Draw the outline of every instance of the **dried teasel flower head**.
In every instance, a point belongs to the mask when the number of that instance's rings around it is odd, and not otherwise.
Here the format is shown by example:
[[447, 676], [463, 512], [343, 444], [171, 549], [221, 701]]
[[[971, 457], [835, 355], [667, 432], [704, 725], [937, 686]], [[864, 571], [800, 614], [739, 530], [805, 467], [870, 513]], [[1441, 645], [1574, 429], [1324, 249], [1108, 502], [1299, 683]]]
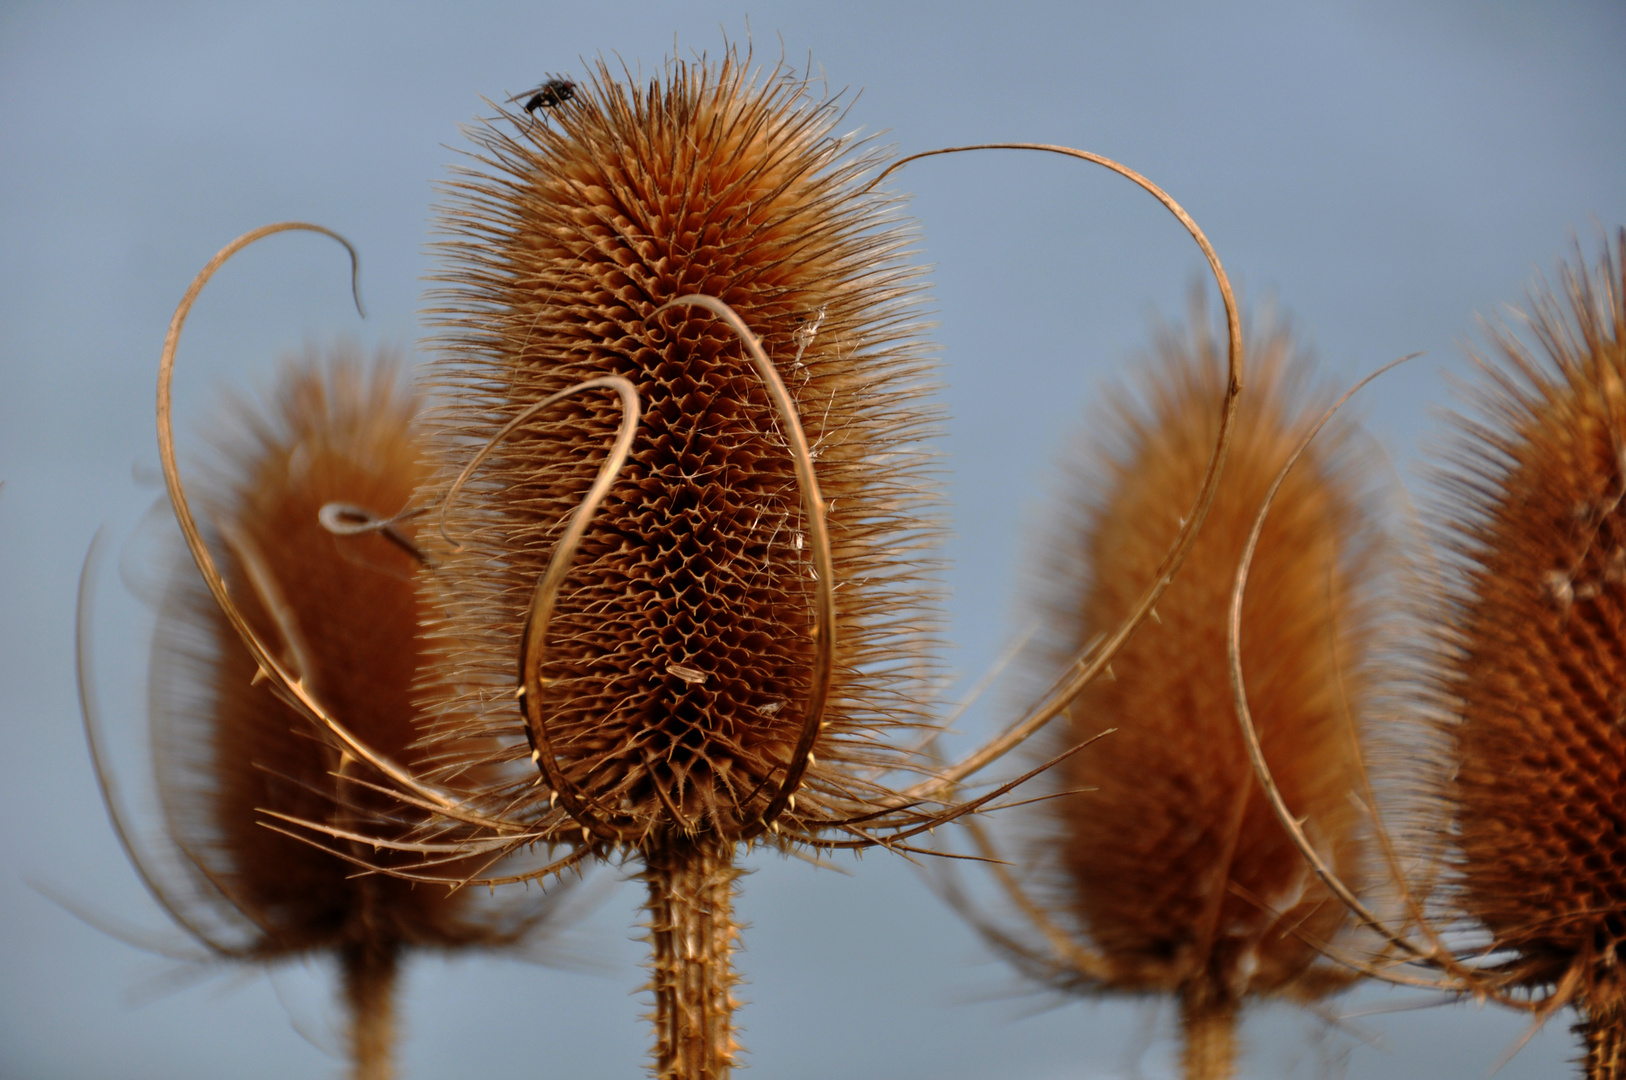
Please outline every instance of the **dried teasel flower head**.
[[813, 842], [821, 830], [910, 811], [881, 778], [908, 762], [898, 736], [927, 721], [920, 676], [932, 666], [932, 487], [921, 442], [931, 428], [917, 282], [892, 198], [865, 190], [880, 157], [833, 130], [838, 108], [779, 67], [763, 76], [730, 48], [718, 64], [674, 62], [646, 87], [618, 81], [603, 62], [565, 98], [533, 114], [511, 112], [474, 132], [483, 169], [450, 185], [438, 318], [446, 351], [433, 385], [449, 402], [438, 418], [450, 466], [424, 489], [446, 525], [433, 601], [437, 667], [425, 702], [446, 735], [498, 742], [487, 767], [528, 759], [535, 765], [486, 792], [488, 804], [585, 856], [613, 847], [640, 858], [647, 887], [655, 1074], [673, 1078], [724, 1078], [738, 1058], [732, 1029], [735, 859], [741, 841]]
[[[1034, 816], [1033, 859], [1043, 869], [1028, 907], [1052, 940], [1070, 942], [1046, 977], [1076, 992], [1176, 993], [1181, 1000], [1187, 1076], [1231, 1076], [1236, 1018], [1246, 998], [1276, 995], [1313, 1000], [1348, 981], [1318, 961], [1316, 943], [1330, 941], [1345, 924], [1345, 911], [1318, 882], [1259, 791], [1233, 709], [1226, 650], [1228, 602], [1247, 540], [1267, 491], [1320, 411], [1308, 408], [1309, 359], [1280, 323], [1251, 332], [1245, 392], [1235, 439], [1210, 513], [1179, 575], [1109, 670], [1072, 700], [1059, 739], [1076, 743], [1109, 727], [1117, 730], [1052, 773], [1062, 794]], [[1367, 710], [1374, 595], [1374, 521], [1350, 426], [1334, 423], [1289, 473], [1264, 526], [1242, 612], [1241, 637], [1247, 693], [1277, 782], [1317, 848], [1344, 876], [1360, 878], [1362, 824], [1351, 801], [1360, 768], [1354, 733]], [[1073, 504], [1046, 542], [1038, 588], [1052, 670], [1067, 662], [1091, 639], [1116, 627], [1180, 525], [1213, 446], [1224, 385], [1223, 344], [1212, 337], [1200, 300], [1185, 332], [1163, 327], [1141, 375], [1142, 400], [1116, 395], [1072, 470]]]
[[1590, 271], [1580, 258], [1561, 272], [1562, 293], [1535, 292], [1527, 313], [1532, 346], [1504, 327], [1491, 331], [1498, 357], [1479, 359], [1482, 375], [1475, 418], [1464, 421], [1445, 483], [1448, 538], [1460, 571], [1447, 595], [1437, 683], [1452, 755], [1443, 793], [1453, 811], [1459, 850], [1456, 891], [1461, 910], [1489, 930], [1495, 950], [1512, 954], [1500, 973], [1514, 985], [1551, 988], [1555, 1005], [1570, 1002], [1581, 1012], [1589, 1077], [1626, 1076], [1626, 750], [1626, 335], [1626, 230], [1620, 231]]
[[[927, 369], [917, 323], [918, 281], [890, 197], [860, 191], [878, 157], [832, 131], [838, 112], [781, 69], [754, 80], [748, 62], [730, 49], [719, 64], [674, 62], [646, 87], [618, 81], [603, 63], [545, 115], [512, 114], [474, 132], [484, 171], [451, 183], [437, 317], [446, 329], [435, 387], [451, 401], [438, 419], [459, 466], [481, 445], [490, 449], [446, 511], [447, 550], [434, 597], [442, 681], [460, 692], [432, 703], [450, 729], [505, 739], [508, 757], [537, 759], [549, 784], [530, 789], [540, 810], [555, 796], [603, 839], [639, 846], [661, 835], [749, 838], [779, 809], [792, 832], [856, 812], [879, 790], [859, 770], [898, 763], [888, 739], [922, 717], [915, 680], [932, 626], [926, 510], [934, 493], [919, 446], [931, 418], [919, 401]], [[623, 423], [623, 405], [601, 388], [537, 409], [550, 396], [610, 375], [627, 380], [642, 412], [626, 458], [581, 540], [536, 653], [525, 649], [534, 592]], [[696, 293], [728, 305], [772, 361], [767, 380], [744, 339], [711, 309], [667, 304]], [[515, 700], [516, 664], [536, 664], [537, 701]], [[812, 470], [827, 511], [827, 547], [807, 509]], [[834, 634], [829, 677], [821, 675], [820, 636]], [[806, 434], [808, 474], [799, 475], [796, 425]], [[425, 489], [437, 500], [452, 484], [449, 469]], [[823, 587], [838, 588], [832, 615], [820, 613]], [[518, 743], [526, 708], [531, 744]], [[810, 744], [808, 718], [823, 709]]]
[[[389, 1076], [393, 1029], [391, 995], [400, 953], [409, 948], [495, 947], [516, 943], [541, 919], [546, 907], [519, 909], [356, 869], [356, 863], [274, 829], [278, 814], [387, 837], [407, 835], [412, 814], [370, 786], [379, 779], [274, 693], [185, 553], [179, 552], [163, 602], [153, 656], [150, 705], [155, 764], [169, 841], [180, 858], [168, 869], [128, 848], [153, 893], [183, 927], [219, 958], [255, 962], [326, 953], [338, 959], [350, 1012], [355, 1075], [373, 1080]], [[227, 410], [198, 500], [230, 593], [250, 626], [296, 678], [373, 747], [401, 762], [422, 764], [411, 696], [423, 661], [415, 521], [381, 524], [407, 503], [423, 476], [422, 441], [414, 425], [415, 399], [403, 390], [394, 360], [365, 364], [351, 348], [286, 364], [269, 411], [241, 402]], [[132, 836], [110, 800], [116, 826], [128, 843]]]

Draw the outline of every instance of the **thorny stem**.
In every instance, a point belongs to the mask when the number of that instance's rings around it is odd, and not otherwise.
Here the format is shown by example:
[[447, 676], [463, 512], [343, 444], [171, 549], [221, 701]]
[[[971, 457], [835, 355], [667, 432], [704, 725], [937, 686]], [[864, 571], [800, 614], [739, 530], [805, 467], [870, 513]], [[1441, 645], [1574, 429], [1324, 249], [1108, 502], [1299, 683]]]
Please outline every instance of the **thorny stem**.
[[734, 842], [713, 836], [692, 837], [668, 832], [644, 845], [644, 878], [648, 886], [649, 938], [652, 948], [650, 989], [654, 992], [654, 1076], [661, 1080], [726, 1080], [735, 1064], [738, 1049], [732, 1025], [734, 975], [731, 960], [738, 934], [732, 918], [732, 898], [739, 871], [733, 866]]
[[1237, 1047], [1236, 1030], [1239, 1017], [1239, 1004], [1235, 999], [1200, 983], [1183, 987], [1180, 997], [1180, 1019], [1182, 1035], [1182, 1067], [1185, 1080], [1228, 1080], [1235, 1076]]
[[1575, 1028], [1583, 1037], [1585, 1046], [1584, 1075], [1588, 1080], [1626, 1080], [1626, 1010], [1619, 1002], [1602, 1005], [1590, 1004], [1583, 1009], [1583, 1020]]
[[350, 1013], [350, 1045], [353, 1080], [391, 1080], [395, 1074], [393, 1056], [395, 1028], [394, 991], [399, 964], [399, 953], [395, 946], [366, 941], [346, 946], [341, 955], [343, 994]]

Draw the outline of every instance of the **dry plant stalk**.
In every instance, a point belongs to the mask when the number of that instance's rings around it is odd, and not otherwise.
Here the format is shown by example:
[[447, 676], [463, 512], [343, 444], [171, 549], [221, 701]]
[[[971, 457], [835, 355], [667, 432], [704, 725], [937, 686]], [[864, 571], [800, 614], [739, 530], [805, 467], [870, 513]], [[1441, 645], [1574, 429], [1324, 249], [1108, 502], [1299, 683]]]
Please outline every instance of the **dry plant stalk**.
[[[159, 369], [159, 430], [171, 503], [215, 600], [277, 692], [429, 822], [409, 834], [380, 835], [354, 823], [284, 816], [346, 860], [359, 842], [420, 860], [376, 864], [382, 874], [457, 885], [539, 880], [593, 859], [637, 859], [647, 882], [656, 1075], [681, 1079], [725, 1077], [735, 1063], [732, 899], [741, 847], [913, 850], [912, 837], [981, 808], [1046, 766], [959, 802], [960, 786], [1031, 736], [1105, 667], [1167, 587], [1207, 513], [1234, 426], [1241, 389], [1239, 324], [1223, 268], [1193, 220], [1152, 182], [1105, 158], [1059, 146], [1001, 144], [1074, 156], [1115, 170], [1159, 199], [1203, 248], [1227, 304], [1229, 367], [1202, 485], [1136, 604], [1019, 722], [954, 766], [936, 770], [899, 744], [932, 728], [922, 679], [935, 641], [933, 485], [922, 445], [933, 418], [920, 399], [930, 380], [916, 317], [919, 288], [891, 197], [871, 192], [906, 157], [875, 176], [881, 153], [832, 134], [837, 108], [778, 67], [758, 80], [731, 48], [719, 65], [674, 63], [646, 89], [617, 82], [606, 67], [529, 113], [507, 112], [475, 131], [478, 166], [451, 185], [443, 288], [430, 316], [443, 326], [436, 474], [421, 487], [416, 507], [436, 513], [441, 528], [419, 533], [435, 565], [425, 623], [433, 658], [419, 694], [436, 750], [420, 769], [374, 747], [306, 683], [237, 608], [196, 527], [174, 464], [168, 406], [175, 351], [191, 304], [215, 270], [240, 249], [279, 230], [331, 231], [297, 222], [264, 227], [233, 241], [201, 272], [176, 312]], [[488, 867], [536, 844], [566, 852], [543, 866], [502, 874]], [[926, 774], [900, 792], [890, 776]]]
[[[1049, 775], [1059, 794], [1027, 816], [1031, 881], [997, 873], [1032, 926], [1013, 934], [972, 909], [973, 920], [1025, 972], [1069, 993], [1167, 993], [1179, 998], [1185, 1076], [1213, 1080], [1234, 1075], [1238, 1018], [1247, 1000], [1271, 996], [1311, 1002], [1348, 984], [1350, 975], [1319, 961], [1318, 946], [1339, 936], [1348, 915], [1316, 880], [1259, 790], [1232, 712], [1226, 657], [1226, 611], [1232, 582], [1259, 505], [1314, 417], [1306, 408], [1310, 362], [1282, 325], [1267, 325], [1249, 339], [1248, 395], [1213, 508], [1190, 556], [1148, 622], [1118, 655], [1111, 673], [1078, 693], [1054, 742], [1072, 743], [1115, 729], [1088, 753], [1072, 757]], [[1358, 790], [1359, 729], [1368, 722], [1376, 599], [1375, 531], [1366, 472], [1347, 425], [1335, 429], [1286, 481], [1259, 544], [1256, 578], [1242, 612], [1246, 681], [1274, 777], [1324, 857], [1347, 876], [1361, 876], [1364, 825], [1350, 797]], [[1046, 677], [1066, 665], [1081, 646], [1116, 625], [1171, 537], [1201, 478], [1224, 388], [1223, 354], [1198, 301], [1186, 332], [1165, 326], [1141, 366], [1139, 401], [1122, 392], [1109, 399], [1085, 449], [1069, 464], [1068, 503], [1041, 555], [1037, 581]], [[983, 855], [996, 855], [989, 837], [978, 833]]]
[[[394, 799], [356, 782], [358, 762], [274, 694], [186, 554], [177, 553], [162, 607], [153, 655], [150, 711], [155, 764], [168, 839], [179, 859], [169, 866], [138, 853], [114, 803], [108, 806], [133, 861], [164, 908], [215, 958], [260, 963], [325, 953], [337, 959], [350, 1018], [350, 1052], [357, 1080], [383, 1080], [393, 1074], [395, 973], [403, 950], [505, 946], [518, 941], [548, 909], [533, 905], [529, 913], [383, 875], [357, 875], [353, 864], [267, 825], [269, 813], [336, 822], [390, 836], [406, 835], [415, 824]], [[423, 659], [418, 590], [420, 564], [410, 520], [379, 529], [356, 528], [405, 506], [422, 478], [422, 441], [414, 426], [415, 398], [403, 391], [394, 360], [364, 364], [351, 348], [285, 365], [268, 412], [239, 401], [220, 418], [201, 504], [222, 558], [225, 580], [250, 626], [279, 652], [298, 679], [347, 717], [357, 734], [384, 753], [421, 767], [411, 696]], [[86, 709], [99, 771], [103, 771], [92, 708]]]
[[[931, 418], [918, 402], [927, 372], [916, 322], [917, 283], [889, 200], [861, 182], [879, 158], [831, 135], [834, 106], [808, 103], [805, 83], [776, 71], [759, 87], [732, 50], [717, 68], [676, 63], [646, 91], [616, 82], [606, 66], [544, 117], [478, 131], [485, 171], [453, 184], [445, 290], [432, 314], [447, 327], [437, 388], [452, 401], [441, 419], [449, 459], [481, 447], [474, 464], [431, 482], [425, 502], [446, 493], [449, 549], [436, 579], [441, 680], [461, 692], [430, 702], [449, 733], [512, 740], [517, 656], [527, 745], [508, 744], [499, 761], [534, 760], [545, 782], [487, 793], [542, 835], [575, 836], [590, 850], [637, 851], [649, 890], [657, 1076], [723, 1077], [738, 1059], [730, 1022], [734, 929], [728, 915], [737, 846], [757, 840], [830, 848], [891, 842], [967, 809], [918, 809], [953, 788], [947, 781], [895, 795], [881, 778], [916, 765], [898, 749], [898, 733], [929, 725], [920, 681], [936, 624], [929, 581], [932, 489], [919, 446]], [[607, 448], [636, 422], [637, 437], [601, 501], [584, 500]], [[622, 407], [572, 390], [616, 376]], [[1230, 422], [1239, 379], [1213, 412]], [[560, 588], [558, 565], [569, 540], [570, 583]]]
[[1548, 1011], [1568, 1002], [1579, 1011], [1588, 1078], [1626, 1077], [1626, 837], [1626, 497], [1626, 230], [1621, 230], [1590, 272], [1580, 256], [1561, 272], [1562, 294], [1536, 291], [1527, 313], [1534, 349], [1504, 326], [1492, 329], [1496, 358], [1477, 357], [1482, 375], [1475, 418], [1463, 421], [1445, 482], [1447, 543], [1459, 569], [1441, 600], [1448, 617], [1439, 630], [1437, 701], [1449, 718], [1444, 731], [1451, 755], [1442, 795], [1451, 811], [1456, 839], [1454, 899], [1460, 911], [1490, 931], [1491, 949], [1507, 957], [1492, 973], [1500, 985], [1550, 991]]

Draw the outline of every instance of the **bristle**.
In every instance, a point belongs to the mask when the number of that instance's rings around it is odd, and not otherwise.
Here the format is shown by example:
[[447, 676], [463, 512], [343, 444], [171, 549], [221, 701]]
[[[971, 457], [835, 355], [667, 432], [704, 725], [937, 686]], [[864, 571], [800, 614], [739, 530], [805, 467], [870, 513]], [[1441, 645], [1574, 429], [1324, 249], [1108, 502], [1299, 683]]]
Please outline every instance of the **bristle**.
[[[1346, 921], [1276, 820], [1253, 777], [1233, 711], [1226, 658], [1226, 613], [1244, 545], [1266, 491], [1317, 413], [1304, 390], [1310, 364], [1280, 326], [1252, 334], [1240, 422], [1210, 515], [1177, 578], [1111, 668], [1073, 701], [1060, 740], [1075, 744], [1110, 727], [1118, 729], [1060, 767], [1057, 787], [1086, 790], [1054, 801], [1033, 855], [1049, 868], [1048, 903], [1102, 961], [1097, 990], [1180, 993], [1185, 1007], [1190, 1076], [1230, 1076], [1231, 1026], [1240, 1004], [1251, 995], [1324, 993], [1315, 944], [1332, 940]], [[1347, 880], [1361, 877], [1360, 821], [1350, 799], [1359, 769], [1352, 733], [1362, 720], [1369, 692], [1374, 536], [1367, 487], [1351, 449], [1351, 428], [1335, 421], [1288, 476], [1263, 529], [1242, 611], [1241, 644], [1246, 690], [1275, 779], [1318, 849]], [[1165, 329], [1143, 372], [1144, 404], [1119, 396], [1076, 468], [1075, 510], [1050, 539], [1040, 589], [1052, 652], [1047, 678], [1099, 634], [1115, 627], [1151, 575], [1192, 501], [1215, 439], [1224, 384], [1223, 343], [1213, 340], [1199, 304], [1186, 337]]]
[[[1591, 272], [1580, 261], [1563, 272], [1563, 296], [1538, 292], [1529, 312], [1535, 350], [1504, 329], [1493, 334], [1499, 357], [1482, 360], [1478, 418], [1465, 422], [1447, 484], [1449, 540], [1460, 568], [1441, 642], [1442, 669], [1437, 688], [1454, 719], [1448, 726], [1455, 775], [1445, 788], [1460, 846], [1458, 896], [1463, 910], [1490, 930], [1496, 950], [1513, 954], [1505, 973], [1522, 986], [1554, 986], [1569, 977], [1588, 1029], [1589, 1057], [1616, 1055], [1623, 1039], [1596, 1026], [1620, 1025], [1626, 1007], [1626, 820], [1626, 394], [1626, 236], [1624, 229]], [[1601, 1065], [1588, 1075], [1615, 1076]]]
[[[827, 504], [838, 593], [835, 673], [824, 729], [789, 823], [853, 805], [853, 766], [890, 762], [887, 733], [924, 719], [916, 678], [935, 629], [928, 597], [931, 525], [921, 517], [933, 494], [919, 442], [928, 432], [915, 280], [889, 199], [858, 190], [875, 157], [831, 133], [836, 107], [808, 99], [805, 84], [777, 70], [757, 84], [732, 50], [717, 66], [675, 62], [647, 89], [617, 81], [603, 64], [542, 121], [519, 113], [475, 132], [486, 171], [451, 184], [440, 306], [430, 312], [446, 328], [435, 387], [451, 402], [437, 418], [454, 462], [425, 489], [436, 496], [473, 452], [534, 402], [589, 378], [620, 374], [637, 388], [643, 415], [631, 455], [593, 521], [553, 610], [542, 677], [548, 738], [568, 785], [643, 833], [656, 830], [737, 835], [757, 820], [794, 754], [808, 700], [815, 642], [814, 579], [803, 500], [781, 423], [739, 340], [719, 319], [695, 307], [653, 312], [683, 294], [704, 294], [728, 303], [763, 344], [795, 400]], [[621, 415], [613, 394], [578, 394], [536, 416], [496, 447], [449, 513], [448, 532], [466, 550], [445, 552], [433, 599], [438, 662], [460, 693], [425, 699], [450, 730], [499, 736], [511, 761], [526, 754], [514, 688], [520, 626], [554, 543], [605, 457]]]

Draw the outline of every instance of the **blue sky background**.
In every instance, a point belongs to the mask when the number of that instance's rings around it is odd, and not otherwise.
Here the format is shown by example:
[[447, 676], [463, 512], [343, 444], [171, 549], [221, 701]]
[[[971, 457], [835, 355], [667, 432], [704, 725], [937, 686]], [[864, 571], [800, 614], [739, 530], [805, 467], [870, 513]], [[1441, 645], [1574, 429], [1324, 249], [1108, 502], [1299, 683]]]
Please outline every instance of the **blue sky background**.
[[[1159, 182], [1194, 214], [1249, 297], [1277, 299], [1343, 383], [1402, 353], [1427, 352], [1370, 391], [1361, 413], [1410, 479], [1478, 316], [1514, 301], [1579, 238], [1591, 257], [1599, 228], [1626, 223], [1626, 4], [1465, 2], [1065, 4], [847, 3], [100, 4], [7, 2], [0, 6], [0, 656], [0, 944], [0, 1077], [187, 1079], [337, 1074], [324, 970], [294, 966], [269, 979], [221, 973], [175, 989], [176, 967], [77, 920], [30, 882], [162, 935], [166, 925], [125, 864], [103, 817], [78, 729], [71, 665], [74, 576], [92, 535], [105, 522], [130, 567], [144, 565], [142, 515], [158, 495], [152, 401], [157, 356], [172, 309], [195, 272], [227, 240], [259, 224], [294, 217], [338, 228], [362, 251], [366, 322], [349, 310], [343, 259], [327, 240], [279, 236], [231, 264], [199, 302], [180, 353], [176, 426], [190, 439], [221, 389], [263, 385], [280, 353], [337, 336], [414, 347], [433, 189], [464, 144], [456, 128], [483, 106], [601, 53], [653, 71], [675, 47], [685, 55], [752, 35], [760, 58], [812, 63], [856, 97], [845, 126], [885, 132], [902, 152], [991, 139], [1061, 142], [1113, 156]], [[985, 670], [1015, 627], [1019, 558], [1060, 448], [1159, 312], [1178, 316], [1202, 259], [1175, 221], [1121, 179], [1063, 159], [993, 154], [921, 162], [904, 173], [936, 289], [953, 497], [953, 666], [969, 678]], [[1145, 1002], [1075, 1004], [1027, 994], [899, 859], [872, 854], [843, 875], [758, 857], [740, 903], [746, 931], [744, 1037], [755, 1073], [779, 1079], [1168, 1076], [1170, 1013]], [[634, 1076], [647, 1053], [633, 927], [641, 888], [603, 875], [608, 897], [571, 938], [601, 969], [589, 975], [506, 961], [425, 959], [409, 968], [403, 1076]], [[1358, 1020], [1364, 1042], [1288, 1009], [1259, 1010], [1247, 1025], [1248, 1076], [1481, 1077], [1521, 1034], [1522, 1017], [1464, 1005]], [[150, 616], [109, 571], [97, 605], [101, 689], [132, 800], [144, 807], [141, 729]], [[1558, 1075], [1575, 1051], [1562, 1017], [1499, 1074], [1508, 1079]], [[962, 726], [964, 747], [999, 718], [999, 693]], [[1349, 1012], [1417, 998], [1369, 990], [1335, 1004]]]

